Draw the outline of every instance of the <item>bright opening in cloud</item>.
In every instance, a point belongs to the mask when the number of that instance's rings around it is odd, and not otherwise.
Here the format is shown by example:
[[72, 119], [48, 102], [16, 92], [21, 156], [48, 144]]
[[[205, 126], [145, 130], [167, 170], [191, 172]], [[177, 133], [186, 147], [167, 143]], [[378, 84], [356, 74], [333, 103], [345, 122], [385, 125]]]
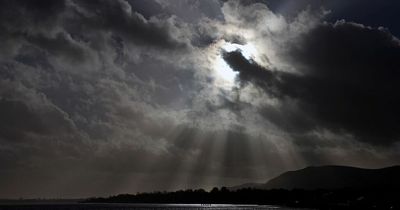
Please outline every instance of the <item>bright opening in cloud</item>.
[[225, 61], [222, 57], [221, 55], [218, 55], [217, 59], [215, 62], [215, 69], [218, 77], [217, 80], [220, 84], [226, 87], [232, 87], [234, 84], [236, 77], [238, 74], [238, 72], [235, 72]]
[[254, 45], [250, 43], [248, 43], [244, 45], [222, 41], [218, 48], [217, 57], [215, 61], [214, 67], [216, 71], [217, 75], [217, 83], [221, 86], [225, 87], [230, 88], [235, 84], [235, 80], [238, 74], [238, 72], [234, 71], [225, 61], [222, 56], [222, 52], [232, 52], [238, 50], [239, 50], [246, 59], [251, 60], [249, 59], [254, 59], [257, 53], [257, 51]]

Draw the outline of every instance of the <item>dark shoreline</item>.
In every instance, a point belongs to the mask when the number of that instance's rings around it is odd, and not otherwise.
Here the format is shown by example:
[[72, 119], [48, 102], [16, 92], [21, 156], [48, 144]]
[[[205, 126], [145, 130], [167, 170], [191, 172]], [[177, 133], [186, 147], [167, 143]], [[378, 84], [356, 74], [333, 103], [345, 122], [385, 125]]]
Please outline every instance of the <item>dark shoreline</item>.
[[202, 190], [191, 190], [171, 192], [140, 193], [133, 195], [127, 194], [123, 194], [106, 198], [90, 198], [83, 202], [88, 203], [179, 203], [186, 204], [205, 203], [222, 204], [226, 203], [237, 204], [247, 204], [266, 205], [283, 206], [291, 208], [331, 209], [400, 209], [400, 201], [397, 196], [400, 195], [400, 189], [371, 189], [367, 188], [361, 189], [330, 189], [308, 190], [296, 189], [292, 190], [278, 189], [269, 190], [251, 189], [242, 189], [234, 191], [230, 191], [226, 188], [219, 189], [215, 188], [209, 192]]
[[292, 208], [281, 207], [277, 206], [267, 205], [253, 205], [245, 204], [241, 205], [227, 204], [138, 204], [116, 203], [84, 203], [54, 204], [41, 204], [37, 203], [35, 204], [14, 204], [4, 205], [0, 204], [0, 210], [100, 210], [98, 209], [105, 210], [159, 210], [163, 209], [172, 210], [198, 210], [202, 209], [217, 210], [272, 210], [278, 209], [285, 210], [292, 210]]
[[360, 189], [330, 189], [308, 190], [296, 189], [292, 190], [278, 189], [269, 190], [253, 189], [249, 188], [230, 191], [226, 188], [215, 188], [209, 192], [201, 189], [197, 190], [182, 190], [174, 192], [161, 192], [130, 194], [122, 194], [105, 198], [71, 199], [0, 199], [0, 210], [6, 209], [16, 210], [20, 209], [25, 210], [36, 210], [43, 209], [48, 210], [52, 209], [57, 210], [96, 210], [100, 209], [109, 210], [120, 209], [124, 210], [135, 209], [231, 209], [275, 209], [279, 207], [284, 210], [289, 209], [338, 209], [342, 210], [355, 209], [400, 209], [400, 199], [397, 198], [400, 193], [400, 189], [372, 189], [368, 188]]

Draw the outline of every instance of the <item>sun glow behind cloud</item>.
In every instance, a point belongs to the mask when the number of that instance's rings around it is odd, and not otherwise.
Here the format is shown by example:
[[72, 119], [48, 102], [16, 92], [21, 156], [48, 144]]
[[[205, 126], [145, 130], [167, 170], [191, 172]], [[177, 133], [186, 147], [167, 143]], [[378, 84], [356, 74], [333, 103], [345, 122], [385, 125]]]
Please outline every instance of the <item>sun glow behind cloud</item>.
[[254, 45], [250, 43], [244, 45], [233, 43], [227, 42], [223, 40], [217, 45], [217, 55], [213, 65], [216, 72], [216, 81], [218, 85], [226, 88], [230, 88], [234, 86], [235, 82], [238, 72], [234, 71], [225, 61], [222, 56], [222, 52], [227, 52], [240, 51], [245, 58], [249, 60], [255, 59], [257, 51]]
[[228, 87], [232, 87], [234, 84], [236, 76], [237, 78], [238, 72], [234, 71], [224, 60], [219, 54], [215, 62], [214, 67], [216, 71], [217, 75], [217, 81], [220, 85]]

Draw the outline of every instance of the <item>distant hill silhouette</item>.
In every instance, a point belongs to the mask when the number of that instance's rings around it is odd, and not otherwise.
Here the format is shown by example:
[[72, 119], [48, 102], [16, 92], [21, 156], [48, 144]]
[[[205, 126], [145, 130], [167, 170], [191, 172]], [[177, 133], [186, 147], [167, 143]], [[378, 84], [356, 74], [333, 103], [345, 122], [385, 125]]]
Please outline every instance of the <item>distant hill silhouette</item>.
[[360, 189], [363, 188], [375, 189], [380, 188], [385, 189], [396, 188], [400, 188], [400, 166], [396, 166], [379, 169], [367, 169], [345, 166], [321, 166], [317, 167], [309, 167], [299, 170], [286, 172], [270, 180], [264, 184], [252, 184], [250, 183], [229, 188], [230, 190], [234, 190], [242, 188], [269, 189], [304, 189], [308, 190], [319, 189], [329, 189], [352, 188]]

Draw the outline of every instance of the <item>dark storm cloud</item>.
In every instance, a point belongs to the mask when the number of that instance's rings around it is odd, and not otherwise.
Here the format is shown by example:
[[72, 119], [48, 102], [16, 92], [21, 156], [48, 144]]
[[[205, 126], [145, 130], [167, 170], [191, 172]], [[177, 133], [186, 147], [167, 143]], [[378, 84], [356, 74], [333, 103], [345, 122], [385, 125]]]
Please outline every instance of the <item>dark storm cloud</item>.
[[[390, 48], [393, 53], [398, 53], [387, 31], [346, 23], [320, 25], [311, 31], [320, 18], [307, 9], [293, 24], [282, 16], [271, 11], [263, 4], [253, 4], [252, 0], [239, 5], [236, 1], [168, 0], [69, 0], [61, 1], [33, 0], [0, 1], [0, 118], [0, 197], [80, 197], [149, 191], [236, 185], [247, 182], [263, 181], [283, 171], [317, 163], [349, 163], [361, 166], [379, 166], [398, 162], [396, 149], [363, 144], [374, 140], [355, 141], [353, 137], [342, 134], [351, 132], [359, 138], [366, 128], [354, 123], [344, 124], [343, 110], [334, 108], [342, 104], [356, 110], [352, 104], [341, 102], [326, 103], [324, 91], [329, 90], [327, 96], [337, 100], [339, 92], [328, 84], [334, 84], [327, 77], [337, 80], [341, 90], [358, 91], [357, 84], [376, 82], [358, 75], [361, 70], [350, 73], [344, 70], [337, 70], [346, 80], [332, 72], [347, 62], [340, 47], [340, 41], [330, 34], [334, 33], [354, 48], [351, 53], [359, 52], [353, 67], [368, 54], [377, 54], [377, 59], [368, 59], [363, 67], [367, 73], [384, 61], [384, 66], [396, 66], [395, 56], [381, 56]], [[220, 52], [226, 42], [254, 45], [261, 58], [248, 61], [238, 52], [222, 53], [227, 62], [240, 73], [237, 81], [225, 83], [226, 66]], [[365, 87], [381, 91], [397, 89], [393, 78], [397, 75], [384, 70], [388, 75], [377, 81], [381, 86], [370, 85]], [[301, 72], [297, 74], [285, 72], [272, 64], [281, 63], [278, 67], [294, 65]], [[330, 47], [331, 52], [313, 48], [318, 40], [318, 47]], [[335, 111], [335, 115], [320, 114], [321, 110]], [[374, 52], [361, 47], [365, 44], [373, 46]], [[394, 104], [386, 103], [388, 110], [394, 109]], [[325, 39], [335, 43], [324, 46]], [[363, 88], [356, 94], [368, 94]], [[345, 86], [360, 78], [360, 82]], [[396, 95], [390, 91], [390, 101]], [[316, 126], [327, 129], [316, 131]], [[318, 61], [311, 56], [320, 56]], [[330, 59], [339, 59], [337, 64]], [[371, 129], [382, 130], [383, 126]], [[276, 50], [275, 57], [269, 55]], [[267, 40], [266, 48], [261, 45]], [[383, 86], [383, 80], [390, 82]], [[353, 118], [360, 116], [348, 114]]]
[[19, 141], [24, 138], [24, 135], [35, 134], [43, 135], [54, 134], [59, 134], [67, 132], [73, 132], [74, 130], [73, 126], [69, 120], [65, 119], [64, 115], [56, 110], [52, 110], [50, 109], [46, 110], [46, 113], [38, 113], [38, 110], [33, 110], [24, 103], [20, 101], [16, 101], [4, 99], [0, 100], [0, 113], [2, 117], [2, 121], [0, 123], [0, 127], [2, 128], [0, 132], [0, 137], [2, 137], [6, 140], [15, 141]]
[[54, 23], [64, 10], [66, 8], [66, 4], [64, 0], [57, 1], [45, 0], [35, 0], [31, 1], [19, 0], [5, 0], [0, 2], [1, 8], [1, 14], [2, 20], [1, 24], [17, 28], [22, 26], [26, 27], [30, 24], [33, 24], [30, 26], [37, 26], [44, 27], [49, 24], [54, 24]]
[[[62, 47], [68, 47], [66, 53], [75, 51], [72, 46], [67, 46], [71, 41], [88, 43], [90, 38], [92, 46], [100, 43], [93, 43], [93, 33], [100, 37], [99, 32], [104, 33], [112, 32], [117, 37], [123, 37], [125, 41], [141, 45], [149, 45], [164, 48], [182, 48], [187, 46], [185, 38], [177, 35], [176, 27], [180, 24], [174, 19], [169, 16], [162, 16], [158, 17], [154, 16], [146, 18], [135, 10], [128, 2], [122, 1], [42, 1], [29, 1], [20, 0], [16, 1], [1, 1], [1, 10], [0, 37], [10, 50], [15, 50], [13, 47], [24, 44], [25, 39], [46, 49], [52, 50], [51, 54], [60, 47], [59, 51], [63, 51]], [[76, 56], [79, 57], [82, 52], [78, 52]], [[4, 49], [5, 55], [10, 53]], [[79, 32], [86, 31], [86, 34]], [[61, 28], [65, 32], [60, 32]]]
[[[92, 175], [103, 169], [89, 160], [103, 159], [114, 148], [125, 154], [118, 145], [127, 145], [126, 155], [134, 150], [139, 156], [121, 155], [135, 166], [141, 163], [140, 157], [153, 159], [166, 154], [162, 152], [169, 143], [161, 138], [166, 135], [164, 129], [171, 127], [165, 119], [169, 117], [164, 111], [154, 108], [158, 102], [166, 104], [167, 94], [178, 96], [187, 81], [176, 76], [165, 82], [155, 72], [152, 79], [137, 76], [146, 65], [140, 65], [144, 62], [150, 63], [158, 60], [159, 64], [153, 68], [165, 75], [183, 68], [164, 64], [157, 51], [161, 49], [172, 50], [178, 55], [187, 45], [186, 35], [181, 33], [179, 21], [170, 16], [142, 16], [134, 6], [125, 1], [0, 1], [0, 38], [3, 46], [0, 52], [0, 145], [1, 184], [0, 197], [18, 197], [18, 195], [36, 196], [45, 195], [49, 197], [56, 195], [56, 190], [52, 194], [45, 190], [35, 193], [35, 182], [45, 182], [51, 185], [62, 183], [57, 178], [59, 174], [68, 171], [74, 171], [89, 167]], [[33, 177], [24, 184], [16, 186], [26, 172]], [[164, 125], [151, 118], [160, 117], [164, 114]], [[147, 53], [150, 61], [141, 60], [140, 53]], [[190, 78], [191, 72], [182, 74], [184, 78]], [[161, 98], [157, 102], [145, 97]], [[80, 194], [78, 189], [74, 195]]]
[[292, 18], [297, 16], [299, 12], [303, 11], [307, 7], [313, 10], [317, 10], [322, 7], [331, 12], [324, 19], [330, 22], [334, 22], [341, 19], [345, 19], [348, 21], [359, 23], [370, 26], [377, 27], [383, 26], [390, 29], [390, 30], [396, 37], [400, 36], [400, 28], [396, 21], [400, 18], [398, 11], [400, 8], [400, 2], [396, 0], [386, 0], [383, 2], [379, 0], [371, 0], [367, 1], [361, 0], [354, 0], [350, 1], [346, 0], [302, 0], [241, 0], [242, 4], [247, 5], [257, 2], [264, 3], [273, 11], [283, 15], [288, 18]]
[[22, 45], [23, 41], [22, 37], [28, 33], [35, 32], [42, 29], [47, 30], [51, 28], [56, 24], [60, 14], [61, 14], [65, 7], [64, 1], [10, 1], [6, 0], [0, 2], [0, 39], [2, 42], [3, 47], [0, 51], [2, 55], [0, 59], [5, 59], [13, 56], [17, 49]]
[[239, 82], [246, 82], [250, 81], [258, 85], [263, 87], [268, 90], [269, 88], [269, 92], [273, 94], [272, 89], [276, 84], [276, 76], [273, 71], [268, 70], [263, 67], [259, 65], [253, 60], [248, 60], [243, 56], [241, 50], [230, 52], [223, 52], [223, 57], [228, 64], [230, 65], [233, 70], [239, 72]]
[[[297, 124], [307, 131], [318, 128], [327, 128], [336, 132], [347, 132], [354, 135], [356, 139], [374, 144], [389, 144], [399, 140], [400, 121], [398, 120], [400, 103], [399, 84], [400, 73], [397, 68], [400, 64], [400, 42], [386, 30], [366, 27], [362, 25], [341, 21], [334, 24], [322, 24], [300, 37], [299, 43], [289, 50], [289, 57], [295, 65], [300, 67], [300, 73], [279, 73], [261, 67], [253, 61], [248, 61], [238, 52], [227, 53], [225, 59], [231, 67], [240, 72], [240, 79], [252, 82], [262, 87], [268, 92], [279, 98], [290, 97], [297, 101], [300, 112], [304, 112], [311, 120], [295, 120]], [[273, 114], [265, 114], [272, 119], [276, 119]], [[294, 120], [292, 116], [289, 121]]]
[[60, 56], [65, 57], [69, 59], [73, 62], [82, 62], [86, 58], [84, 49], [80, 46], [71, 38], [69, 34], [63, 33], [58, 33], [53, 37], [47, 37], [43, 35], [39, 34], [40, 35], [33, 35], [26, 38], [31, 43], [40, 47], [46, 50], [49, 55], [56, 56]]
[[[134, 7], [131, 6], [128, 2], [122, 1], [111, 1], [97, 0], [95, 1], [74, 1], [78, 7], [81, 7], [81, 10], [76, 10], [77, 14], [80, 18], [80, 29], [89, 28], [111, 31], [121, 36], [128, 40], [135, 42], [136, 44], [151, 45], [169, 48], [177, 48], [185, 46], [185, 40], [180, 40], [179, 37], [174, 37], [170, 30], [174, 27], [174, 24], [179, 24], [174, 19], [167, 16], [157, 18], [153, 16], [151, 19], [145, 19], [142, 14], [136, 12]], [[163, 21], [162, 19], [167, 19]]]

